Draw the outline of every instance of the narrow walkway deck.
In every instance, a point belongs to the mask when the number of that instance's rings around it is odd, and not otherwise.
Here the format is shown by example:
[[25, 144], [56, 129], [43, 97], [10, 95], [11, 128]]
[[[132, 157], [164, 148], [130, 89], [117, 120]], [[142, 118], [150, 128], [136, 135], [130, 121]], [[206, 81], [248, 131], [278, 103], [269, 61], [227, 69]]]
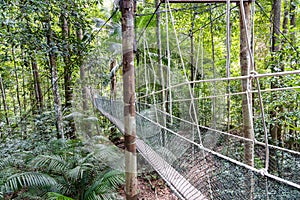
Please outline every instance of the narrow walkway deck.
[[[166, 182], [170, 187], [175, 189], [176, 192], [181, 199], [196, 200], [207, 200], [207, 198], [198, 190], [186, 179], [176, 170], [169, 164], [159, 155], [148, 145], [141, 139], [137, 138], [136, 144], [139, 152], [149, 163], [160, 175]], [[100, 107], [97, 106], [98, 110], [108, 119], [114, 124], [115, 124], [120, 131], [124, 134], [124, 126], [122, 122], [118, 119], [117, 119], [109, 113], [105, 111]]]

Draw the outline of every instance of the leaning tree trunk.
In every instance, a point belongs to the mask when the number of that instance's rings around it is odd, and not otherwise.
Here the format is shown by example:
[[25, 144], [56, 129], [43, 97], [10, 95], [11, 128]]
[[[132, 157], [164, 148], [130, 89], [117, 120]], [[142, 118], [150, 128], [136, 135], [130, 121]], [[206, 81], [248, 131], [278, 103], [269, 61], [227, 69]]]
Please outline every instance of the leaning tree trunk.
[[[252, 90], [252, 84], [249, 78], [242, 80], [242, 92], [246, 92], [242, 96], [242, 109], [243, 127], [243, 131], [244, 137], [252, 141], [245, 141], [244, 152], [245, 163], [250, 166], [254, 166], [254, 142], [253, 144], [254, 135], [252, 123], [252, 95], [247, 92]], [[250, 74], [251, 66], [250, 54], [249, 50], [250, 40], [250, 7], [250, 3], [246, 2], [240, 5], [240, 58], [241, 76], [247, 76]], [[250, 172], [246, 175], [247, 179], [245, 183], [247, 190], [247, 195], [248, 199], [254, 199], [254, 187], [253, 189], [254, 181], [253, 176]], [[243, 5], [244, 11], [244, 18], [243, 13], [242, 7]]]
[[134, 51], [133, 47], [134, 41], [134, 9], [135, 5], [133, 0], [124, 0], [121, 2], [122, 22], [122, 39], [123, 61], [123, 90], [124, 112], [124, 118], [125, 140], [125, 164], [126, 186], [125, 185], [126, 199], [129, 200], [136, 200], [138, 195], [137, 192], [137, 173], [136, 150], [136, 130], [135, 101], [135, 85], [134, 62]]
[[51, 21], [49, 16], [47, 36], [47, 43], [50, 50], [49, 53], [49, 57], [51, 76], [51, 80], [52, 88], [54, 99], [54, 106], [56, 117], [56, 119], [57, 137], [60, 138], [64, 139], [63, 122], [62, 115], [61, 100], [58, 87], [58, 75], [56, 61], [56, 53], [54, 49], [53, 40], [53, 32], [51, 26]]

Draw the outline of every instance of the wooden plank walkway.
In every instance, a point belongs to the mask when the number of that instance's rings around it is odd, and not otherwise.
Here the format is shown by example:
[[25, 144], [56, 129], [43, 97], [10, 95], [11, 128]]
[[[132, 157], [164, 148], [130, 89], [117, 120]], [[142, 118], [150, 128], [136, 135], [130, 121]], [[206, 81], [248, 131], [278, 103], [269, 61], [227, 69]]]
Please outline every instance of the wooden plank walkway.
[[[170, 186], [171, 188], [175, 189], [181, 198], [189, 200], [206, 200], [207, 198], [184, 177], [158, 154], [148, 145], [141, 139], [137, 138], [136, 142], [137, 148], [139, 152], [160, 175]], [[97, 109], [107, 118], [114, 124], [115, 124], [120, 131], [124, 134], [124, 126], [122, 122], [111, 115], [100, 107], [96, 105]]]

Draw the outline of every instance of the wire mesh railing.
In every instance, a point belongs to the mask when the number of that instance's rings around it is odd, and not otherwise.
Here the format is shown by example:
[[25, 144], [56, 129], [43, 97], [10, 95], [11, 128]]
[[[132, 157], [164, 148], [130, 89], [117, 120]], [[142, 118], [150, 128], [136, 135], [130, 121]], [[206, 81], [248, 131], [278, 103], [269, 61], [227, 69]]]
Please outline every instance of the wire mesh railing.
[[[147, 145], [148, 151], [142, 155], [154, 165], [158, 161], [159, 170], [165, 170], [161, 175], [171, 186], [176, 179], [175, 188], [179, 194], [183, 193], [188, 194], [192, 189], [197, 190], [202, 199], [299, 199], [300, 195], [299, 175], [300, 163], [300, 154], [274, 146], [269, 146], [270, 152], [270, 167], [268, 172], [264, 170], [266, 157], [264, 144], [239, 136], [202, 126], [197, 124], [166, 113], [162, 111], [154, 106], [145, 104], [137, 104], [138, 112], [136, 116], [137, 137]], [[122, 130], [123, 110], [123, 103], [120, 101], [114, 101], [100, 97], [95, 99], [95, 106], [106, 116], [110, 116], [110, 120]], [[244, 164], [245, 152], [245, 143], [249, 142], [254, 145], [254, 167]], [[161, 123], [164, 117], [167, 122], [166, 127]], [[183, 194], [182, 198], [193, 199], [193, 197], [187, 197]], [[177, 189], [180, 184], [181, 188]]]

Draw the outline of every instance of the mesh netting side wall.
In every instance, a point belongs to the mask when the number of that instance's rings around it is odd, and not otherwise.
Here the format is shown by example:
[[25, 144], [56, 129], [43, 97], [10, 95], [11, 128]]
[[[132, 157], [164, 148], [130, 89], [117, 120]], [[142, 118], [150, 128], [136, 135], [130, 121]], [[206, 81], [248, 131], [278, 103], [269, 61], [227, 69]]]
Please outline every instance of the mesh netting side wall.
[[[136, 118], [137, 135], [141, 139], [158, 155], [179, 173], [193, 186], [209, 199], [264, 199], [300, 199], [300, 190], [281, 182], [268, 177], [213, 154], [196, 145], [201, 140], [206, 148], [239, 161], [243, 161], [244, 151], [244, 143], [241, 139], [224, 135], [214, 132], [201, 129], [199, 135], [196, 127], [188, 123], [178, 119], [172, 119], [174, 123], [170, 123], [171, 119], [151, 107], [146, 107], [141, 110], [142, 115], [137, 114]], [[294, 182], [299, 184], [299, 156], [287, 153], [280, 150], [271, 148], [270, 152], [274, 151], [274, 155], [284, 159], [274, 171], [270, 171], [270, 173]], [[123, 106], [122, 102], [113, 103], [112, 101], [102, 99], [96, 101], [97, 107], [109, 113], [118, 119], [123, 120]], [[255, 145], [255, 167], [259, 169], [264, 166], [265, 154], [265, 147], [261, 145]], [[167, 129], [162, 128], [161, 121], [163, 117], [167, 117]], [[150, 152], [144, 155], [149, 159], [154, 159]], [[168, 174], [165, 178], [172, 179], [172, 174]], [[183, 131], [180, 127], [185, 127]], [[186, 188], [187, 192], [190, 189]]]

